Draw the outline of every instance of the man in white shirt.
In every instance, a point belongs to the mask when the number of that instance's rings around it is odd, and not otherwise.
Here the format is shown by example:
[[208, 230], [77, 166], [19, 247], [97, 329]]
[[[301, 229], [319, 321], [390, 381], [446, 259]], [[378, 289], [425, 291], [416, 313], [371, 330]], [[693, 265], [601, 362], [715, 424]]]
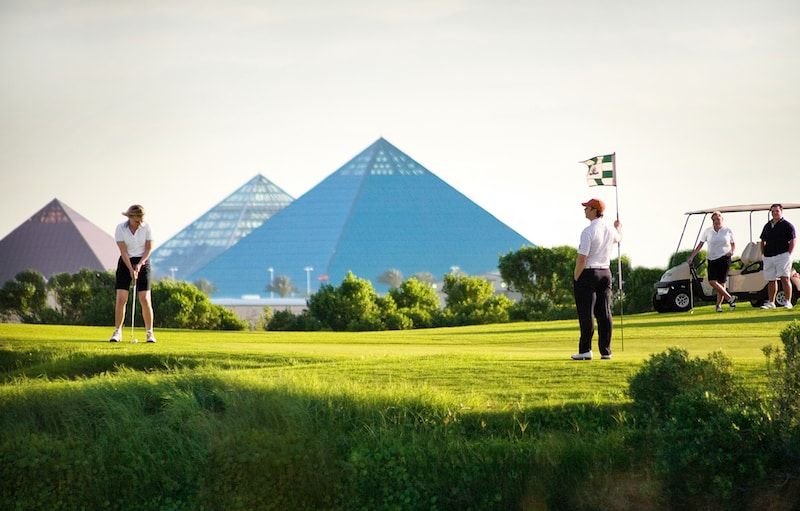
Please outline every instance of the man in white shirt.
[[141, 205], [131, 205], [127, 211], [122, 213], [128, 220], [118, 225], [115, 232], [115, 237], [120, 253], [116, 273], [115, 330], [110, 338], [110, 342], [120, 342], [130, 284], [133, 280], [137, 283], [135, 293], [141, 303], [148, 344], [156, 342], [153, 332], [153, 313], [150, 288], [150, 266], [149, 259], [152, 249], [152, 233], [149, 225], [143, 221], [144, 209]]
[[610, 306], [611, 275], [610, 262], [613, 245], [621, 240], [621, 225], [619, 220], [615, 220], [613, 228], [604, 221], [603, 216], [605, 208], [604, 202], [598, 199], [592, 199], [583, 203], [585, 216], [591, 224], [582, 231], [580, 241], [574, 274], [574, 292], [580, 329], [579, 353], [571, 356], [572, 360], [592, 360], [592, 339], [594, 332], [594, 319], [596, 316], [598, 331], [598, 344], [602, 359], [611, 359], [611, 350], [612, 318]]

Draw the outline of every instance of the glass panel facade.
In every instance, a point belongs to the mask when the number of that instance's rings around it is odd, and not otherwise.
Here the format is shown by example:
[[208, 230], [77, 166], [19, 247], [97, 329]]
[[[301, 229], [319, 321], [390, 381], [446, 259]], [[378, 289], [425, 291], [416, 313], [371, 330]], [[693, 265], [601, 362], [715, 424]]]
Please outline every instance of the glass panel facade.
[[262, 175], [258, 175], [237, 190], [206, 213], [155, 250], [151, 258], [154, 274], [159, 277], [168, 276], [183, 280], [261, 225], [276, 213], [292, 202], [293, 198]]

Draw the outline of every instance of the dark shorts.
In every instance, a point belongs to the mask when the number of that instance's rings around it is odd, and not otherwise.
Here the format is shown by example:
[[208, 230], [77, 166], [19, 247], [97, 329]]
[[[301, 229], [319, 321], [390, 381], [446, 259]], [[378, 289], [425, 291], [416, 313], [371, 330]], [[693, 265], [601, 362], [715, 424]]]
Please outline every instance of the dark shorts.
[[709, 281], [713, 280], [724, 284], [727, 280], [727, 276], [731, 263], [731, 256], [724, 256], [714, 260], [708, 260], [708, 279]]
[[[115, 289], [124, 290], [129, 290], [131, 285], [132, 279], [131, 274], [121, 257], [118, 260], [116, 275]], [[150, 277], [151, 269], [149, 259], [139, 272], [136, 285], [137, 291], [145, 291], [150, 290]], [[130, 259], [133, 266], [134, 266], [140, 261], [141, 257], [132, 257]]]

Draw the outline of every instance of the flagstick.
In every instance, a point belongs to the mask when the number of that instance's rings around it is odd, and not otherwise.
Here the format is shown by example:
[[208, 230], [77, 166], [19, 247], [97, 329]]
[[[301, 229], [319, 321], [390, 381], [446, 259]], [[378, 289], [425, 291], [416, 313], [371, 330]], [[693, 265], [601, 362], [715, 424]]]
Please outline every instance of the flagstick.
[[[621, 349], [624, 353], [624, 307], [623, 280], [621, 258], [621, 239], [618, 243], [618, 285], [620, 300], [620, 329]], [[619, 221], [619, 211], [618, 188], [618, 175], [616, 167], [616, 153], [613, 153], [613, 160], [612, 158], [615, 184], [616, 221]]]

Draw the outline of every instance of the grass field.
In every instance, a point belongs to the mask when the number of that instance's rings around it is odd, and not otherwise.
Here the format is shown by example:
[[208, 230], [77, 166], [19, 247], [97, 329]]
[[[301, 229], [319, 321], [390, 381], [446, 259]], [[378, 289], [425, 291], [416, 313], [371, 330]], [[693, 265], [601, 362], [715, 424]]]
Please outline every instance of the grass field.
[[[648, 356], [676, 345], [699, 357], [718, 349], [734, 361], [736, 373], [756, 390], [765, 382], [764, 345], [779, 344], [779, 333], [798, 311], [761, 311], [745, 305], [719, 315], [710, 307], [697, 308], [693, 314], [643, 314], [624, 318], [624, 351], [619, 318], [615, 318], [614, 360], [575, 363], [567, 358], [577, 349], [577, 321], [523, 323], [396, 332], [332, 333], [158, 331], [158, 344], [107, 343], [110, 328], [0, 324], [0, 461], [4, 465], [0, 496], [13, 504], [3, 509], [379, 509], [600, 509], [620, 499], [639, 509], [658, 509], [657, 482], [631, 465], [638, 463], [615, 432], [626, 423], [627, 381]], [[627, 473], [633, 482], [613, 492], [565, 495], [564, 485], [584, 476], [598, 477], [610, 471]], [[90, 483], [108, 471], [138, 481], [130, 485]], [[561, 472], [572, 445], [579, 447], [567, 478]], [[458, 474], [442, 475], [448, 466]]]

